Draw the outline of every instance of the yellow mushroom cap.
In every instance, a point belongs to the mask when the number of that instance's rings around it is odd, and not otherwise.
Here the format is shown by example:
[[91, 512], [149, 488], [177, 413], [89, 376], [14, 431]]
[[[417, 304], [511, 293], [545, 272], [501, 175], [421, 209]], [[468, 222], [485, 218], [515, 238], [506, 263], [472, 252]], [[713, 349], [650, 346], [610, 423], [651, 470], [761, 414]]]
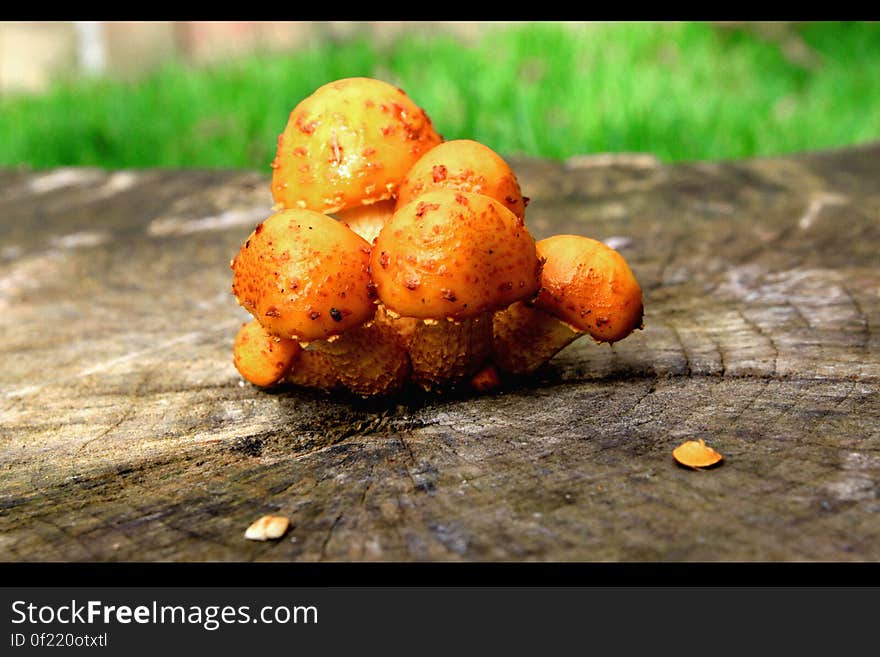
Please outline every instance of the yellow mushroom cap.
[[425, 112], [402, 90], [383, 81], [362, 77], [342, 79], [323, 85], [302, 101], [291, 111], [285, 128], [278, 139], [271, 188], [274, 200], [287, 208], [301, 207], [328, 213], [392, 198], [402, 178], [423, 153], [442, 141]]
[[598, 342], [617, 342], [642, 325], [643, 311], [642, 291], [629, 265], [619, 253], [602, 242], [578, 235], [558, 235], [539, 241], [536, 246], [539, 255], [544, 261], [541, 276], [541, 288], [536, 300], [537, 306], [581, 331], [586, 331]]
[[233, 348], [233, 361], [236, 368], [245, 379], [257, 386], [268, 387], [276, 384], [283, 378], [303, 348], [296, 341], [275, 337], [269, 334], [256, 319], [242, 325], [236, 335]]
[[693, 468], [700, 468], [709, 467], [722, 461], [723, 457], [720, 453], [708, 446], [702, 438], [695, 441], [686, 441], [673, 450], [673, 456], [676, 461], [682, 465]]
[[294, 209], [279, 212], [268, 218], [252, 232], [233, 261], [233, 293], [239, 301], [272, 335], [306, 341], [331, 337], [370, 320], [375, 312], [374, 294], [369, 272], [370, 245], [348, 228], [329, 216], [310, 210]]
[[433, 189], [448, 188], [484, 194], [498, 200], [520, 218], [524, 218], [527, 200], [523, 197], [519, 183], [512, 169], [502, 157], [488, 146], [473, 140], [459, 139], [438, 144], [428, 151], [414, 164], [401, 183], [398, 194], [397, 207], [404, 205], [425, 192]]
[[448, 318], [459, 320], [497, 309], [534, 294], [538, 290], [540, 266], [533, 239], [522, 220], [495, 199], [479, 194], [447, 189], [428, 191], [397, 210], [381, 231], [374, 244], [371, 259], [371, 272], [378, 296], [388, 309], [402, 316], [430, 319]]

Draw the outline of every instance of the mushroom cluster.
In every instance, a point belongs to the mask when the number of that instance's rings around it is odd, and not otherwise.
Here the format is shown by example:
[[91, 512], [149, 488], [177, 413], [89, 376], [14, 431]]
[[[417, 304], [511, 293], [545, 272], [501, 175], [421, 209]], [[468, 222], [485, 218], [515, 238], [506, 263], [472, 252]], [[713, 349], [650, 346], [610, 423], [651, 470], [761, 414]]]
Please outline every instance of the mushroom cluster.
[[431, 391], [466, 383], [481, 391], [496, 386], [502, 373], [526, 374], [540, 367], [574, 339], [587, 334], [600, 342], [616, 343], [642, 325], [642, 291], [624, 258], [601, 242], [577, 235], [559, 235], [535, 242], [525, 223], [527, 201], [509, 164], [487, 145], [469, 139], [443, 140], [426, 113], [403, 90], [380, 80], [362, 77], [337, 80], [319, 88], [291, 111], [272, 163], [273, 213], [250, 233], [232, 262], [234, 297], [254, 318], [239, 329], [233, 347], [234, 365], [247, 381], [265, 388], [285, 382], [329, 391], [346, 390], [362, 396], [388, 395], [411, 383]]

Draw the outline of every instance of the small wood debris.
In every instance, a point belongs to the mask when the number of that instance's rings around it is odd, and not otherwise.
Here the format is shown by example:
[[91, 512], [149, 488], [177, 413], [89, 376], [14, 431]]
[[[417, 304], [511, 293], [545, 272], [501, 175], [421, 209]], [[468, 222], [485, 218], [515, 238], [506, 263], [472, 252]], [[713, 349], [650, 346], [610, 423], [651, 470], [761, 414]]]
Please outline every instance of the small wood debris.
[[672, 453], [675, 460], [681, 465], [695, 469], [705, 468], [713, 466], [719, 463], [723, 460], [723, 456], [718, 452], [706, 445], [703, 439], [699, 439], [695, 441], [686, 441], [676, 448]]
[[261, 517], [249, 526], [245, 532], [244, 536], [246, 539], [260, 541], [272, 540], [280, 538], [286, 533], [290, 525], [288, 517], [267, 515]]

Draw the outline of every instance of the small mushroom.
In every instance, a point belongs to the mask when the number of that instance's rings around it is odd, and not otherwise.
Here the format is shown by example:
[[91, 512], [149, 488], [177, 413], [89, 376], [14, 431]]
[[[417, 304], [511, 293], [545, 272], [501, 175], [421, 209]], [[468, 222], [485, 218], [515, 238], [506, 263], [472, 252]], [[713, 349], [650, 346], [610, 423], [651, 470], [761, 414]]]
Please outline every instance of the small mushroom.
[[321, 86], [291, 110], [285, 129], [279, 136], [274, 160], [271, 188], [275, 203], [284, 208], [306, 208], [335, 215], [372, 243], [376, 218], [390, 215], [400, 181], [422, 154], [442, 141], [427, 114], [402, 90], [384, 81], [365, 77], [353, 77], [338, 80]]
[[[233, 291], [240, 304], [247, 309], [271, 336], [296, 341], [309, 350], [309, 355], [299, 354], [291, 365], [285, 379], [327, 389], [340, 384], [362, 394], [379, 394], [390, 389], [409, 367], [408, 357], [395, 339], [386, 339], [378, 329], [367, 328], [376, 312], [375, 294], [369, 271], [370, 248], [365, 240], [328, 215], [309, 210], [293, 209], [275, 213], [252, 232], [233, 261]], [[375, 369], [377, 365], [386, 369], [381, 376]], [[313, 355], [313, 351], [324, 352], [320, 358]], [[371, 349], [364, 344], [371, 341], [375, 343]]]
[[377, 237], [371, 256], [371, 272], [378, 296], [390, 316], [407, 322], [408, 347], [413, 368], [413, 379], [428, 388], [470, 377], [484, 364], [491, 350], [492, 313], [518, 300], [534, 295], [538, 288], [540, 264], [533, 239], [523, 222], [501, 203], [485, 195], [448, 189], [428, 191], [397, 210]]
[[528, 199], [523, 197], [517, 177], [506, 161], [490, 147], [474, 140], [459, 139], [444, 142], [435, 146], [424, 154], [412, 167], [402, 181], [398, 192], [397, 207], [401, 207], [427, 191], [445, 188], [488, 195], [501, 203], [523, 220]]
[[543, 262], [540, 289], [534, 300], [519, 302], [496, 314], [493, 321], [493, 360], [502, 370], [515, 373], [527, 373], [536, 369], [574, 340], [587, 333], [598, 342], [616, 343], [643, 326], [643, 308], [642, 291], [629, 265], [619, 253], [602, 242], [578, 235], [557, 235], [537, 242], [536, 248]]
[[236, 368], [243, 377], [252, 384], [262, 387], [276, 386], [284, 377], [303, 348], [294, 340], [279, 338], [269, 334], [256, 319], [241, 325], [235, 337], [233, 349], [233, 361]]
[[240, 304], [253, 315], [268, 332], [274, 336], [306, 342], [329, 338], [360, 326], [372, 319], [376, 309], [369, 272], [370, 247], [363, 239], [329, 216], [312, 210], [292, 209], [276, 213], [260, 224], [250, 235], [233, 261], [233, 292]]
[[672, 454], [676, 462], [683, 466], [698, 470], [702, 468], [709, 468], [722, 462], [724, 457], [718, 452], [706, 444], [702, 437], [694, 441], [692, 440], [686, 441], [673, 450]]

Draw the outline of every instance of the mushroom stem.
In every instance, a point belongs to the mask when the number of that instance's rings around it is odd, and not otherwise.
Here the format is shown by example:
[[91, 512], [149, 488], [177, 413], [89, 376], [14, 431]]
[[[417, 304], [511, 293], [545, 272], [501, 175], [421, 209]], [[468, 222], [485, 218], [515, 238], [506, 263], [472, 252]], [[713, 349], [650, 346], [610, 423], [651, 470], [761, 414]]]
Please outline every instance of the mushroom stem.
[[409, 355], [412, 368], [411, 379], [426, 390], [443, 386], [448, 383], [455, 383], [476, 373], [490, 357], [492, 349], [492, 313], [483, 313], [476, 317], [459, 320], [443, 319], [426, 319], [399, 316], [380, 304], [376, 312], [375, 323], [386, 325], [397, 337], [400, 343]]
[[586, 333], [527, 303], [520, 301], [496, 313], [493, 318], [493, 333], [492, 360], [501, 370], [515, 374], [524, 374], [532, 372], [548, 361], [566, 346]]
[[[333, 386], [318, 385], [323, 388], [334, 387], [336, 382], [351, 391], [362, 396], [384, 395], [395, 391], [402, 387], [408, 379], [411, 369], [409, 355], [399, 339], [387, 324], [370, 322], [334, 338], [314, 341], [308, 344], [306, 351], [313, 360], [302, 375], [317, 378], [314, 369], [320, 367], [329, 371], [324, 375]], [[295, 376], [297, 368], [296, 362], [292, 368]]]
[[319, 350], [311, 348], [304, 348], [294, 361], [284, 378], [284, 382], [298, 386], [323, 390], [329, 392], [345, 388], [334, 365], [332, 358]]
[[395, 335], [399, 343], [408, 351], [411, 345], [416, 326], [422, 320], [412, 317], [402, 317], [395, 313], [387, 309], [385, 305], [380, 302], [377, 306], [376, 312], [373, 321], [378, 324], [382, 324]]
[[412, 380], [427, 390], [458, 382], [475, 374], [485, 363], [491, 354], [492, 346], [492, 314], [487, 312], [474, 317], [456, 321], [447, 319], [431, 320], [419, 320], [415, 323], [408, 349], [412, 365]]

